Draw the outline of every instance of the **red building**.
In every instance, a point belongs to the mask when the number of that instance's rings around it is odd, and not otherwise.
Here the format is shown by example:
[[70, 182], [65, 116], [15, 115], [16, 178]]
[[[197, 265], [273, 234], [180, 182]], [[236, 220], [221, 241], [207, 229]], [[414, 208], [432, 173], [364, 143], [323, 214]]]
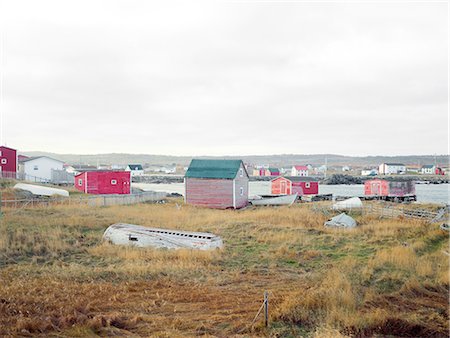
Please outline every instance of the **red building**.
[[86, 171], [75, 176], [75, 188], [86, 193], [93, 194], [130, 194], [131, 188], [131, 183], [130, 172], [124, 171]]
[[316, 181], [293, 181], [292, 184], [292, 192], [293, 194], [297, 193], [299, 196], [308, 195], [317, 195], [319, 192], [319, 183]]
[[14, 149], [4, 146], [0, 146], [0, 177], [7, 178], [16, 178], [17, 164], [17, 151]]
[[415, 183], [412, 181], [390, 181], [377, 179], [366, 181], [364, 185], [364, 191], [365, 195], [370, 196], [385, 196], [400, 197], [412, 195], [415, 195]]
[[280, 176], [280, 170], [278, 168], [274, 168], [270, 167], [269, 168], [265, 170], [264, 175], [265, 176]]
[[271, 181], [271, 194], [276, 195], [291, 195], [292, 193], [292, 181], [284, 177], [277, 177]]
[[296, 192], [299, 196], [308, 195], [318, 195], [318, 181], [292, 181], [284, 177], [279, 177], [271, 180], [271, 193], [275, 195], [292, 194], [296, 194]]
[[248, 204], [248, 187], [249, 177], [242, 160], [203, 160], [193, 159], [185, 175], [185, 202], [189, 204], [213, 208], [222, 209], [232, 208], [237, 209], [244, 207]]

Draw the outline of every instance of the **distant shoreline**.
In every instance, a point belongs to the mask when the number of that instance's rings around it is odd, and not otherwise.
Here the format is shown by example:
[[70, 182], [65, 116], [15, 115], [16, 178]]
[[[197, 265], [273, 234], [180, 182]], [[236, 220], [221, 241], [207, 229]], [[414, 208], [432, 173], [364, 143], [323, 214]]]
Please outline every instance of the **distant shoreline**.
[[[329, 185], [338, 185], [345, 184], [349, 185], [356, 184], [364, 184], [365, 181], [373, 179], [384, 179], [390, 181], [405, 181], [412, 180], [418, 182], [418, 184], [446, 184], [450, 183], [450, 179], [447, 175], [443, 176], [412, 175], [379, 176], [372, 177], [366, 176], [357, 176], [337, 174], [325, 178], [321, 176], [297, 177], [283, 176], [294, 181], [319, 181], [320, 184]], [[182, 183], [185, 177], [181, 175], [146, 175], [144, 176], [134, 177], [132, 182], [139, 183], [163, 184], [178, 183]], [[254, 182], [257, 181], [269, 181], [276, 177], [266, 177], [250, 176], [250, 181]]]

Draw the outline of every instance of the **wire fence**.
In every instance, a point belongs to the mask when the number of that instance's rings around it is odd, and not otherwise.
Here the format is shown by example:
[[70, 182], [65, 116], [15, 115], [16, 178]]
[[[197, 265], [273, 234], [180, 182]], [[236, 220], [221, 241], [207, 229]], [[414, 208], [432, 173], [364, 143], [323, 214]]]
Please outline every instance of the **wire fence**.
[[144, 192], [144, 193], [125, 195], [105, 195], [85, 196], [63, 197], [40, 198], [24, 199], [1, 200], [1, 208], [4, 209], [13, 208], [11, 209], [23, 208], [46, 207], [60, 205], [75, 205], [98, 206], [127, 205], [148, 202], [155, 202], [163, 200], [167, 195], [166, 193], [158, 192]]

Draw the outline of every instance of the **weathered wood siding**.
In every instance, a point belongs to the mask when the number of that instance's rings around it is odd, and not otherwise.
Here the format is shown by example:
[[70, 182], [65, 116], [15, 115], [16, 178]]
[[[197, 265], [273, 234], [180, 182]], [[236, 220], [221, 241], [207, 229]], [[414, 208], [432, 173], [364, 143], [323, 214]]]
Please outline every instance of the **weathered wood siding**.
[[213, 179], [191, 178], [185, 178], [186, 199], [186, 203], [194, 205], [202, 206], [221, 209], [233, 208], [233, 180], [229, 179]]
[[376, 179], [374, 180], [369, 180], [365, 182], [364, 187], [365, 195], [372, 196], [385, 196], [402, 197], [406, 195], [415, 195], [415, 183], [412, 181], [391, 181]]
[[290, 180], [283, 177], [279, 177], [271, 181], [271, 193], [275, 195], [288, 195], [292, 194], [292, 183]]
[[[241, 163], [240, 169], [239, 169], [234, 182], [235, 186], [235, 207], [238, 209], [247, 206], [248, 202], [249, 182], [249, 178], [243, 165]], [[241, 192], [241, 187], [242, 189], [242, 195]]]

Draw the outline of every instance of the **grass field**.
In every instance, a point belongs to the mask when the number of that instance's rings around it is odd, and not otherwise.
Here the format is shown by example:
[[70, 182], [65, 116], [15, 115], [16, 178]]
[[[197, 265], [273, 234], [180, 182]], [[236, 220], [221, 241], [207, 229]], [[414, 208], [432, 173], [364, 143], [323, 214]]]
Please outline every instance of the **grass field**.
[[[395, 336], [447, 337], [449, 328], [448, 299], [449, 275], [448, 234], [434, 225], [406, 219], [380, 219], [373, 216], [354, 216], [361, 226], [353, 230], [325, 229], [323, 223], [328, 217], [312, 210], [310, 205], [300, 204], [289, 207], [250, 209], [240, 211], [203, 209], [184, 205], [179, 210], [174, 204], [180, 200], [173, 200], [164, 205], [148, 204], [108, 207], [62, 206], [17, 210], [5, 210], [0, 224], [0, 335], [36, 335], [60, 337], [110, 335], [177, 337], [202, 335], [211, 336], [246, 336], [321, 337], [390, 335]], [[212, 252], [155, 250], [118, 247], [100, 242], [107, 225], [124, 222], [149, 226], [211, 232], [223, 237], [225, 249]], [[251, 323], [262, 302], [264, 290], [268, 290], [270, 299], [270, 328], [264, 328], [261, 320]]]

